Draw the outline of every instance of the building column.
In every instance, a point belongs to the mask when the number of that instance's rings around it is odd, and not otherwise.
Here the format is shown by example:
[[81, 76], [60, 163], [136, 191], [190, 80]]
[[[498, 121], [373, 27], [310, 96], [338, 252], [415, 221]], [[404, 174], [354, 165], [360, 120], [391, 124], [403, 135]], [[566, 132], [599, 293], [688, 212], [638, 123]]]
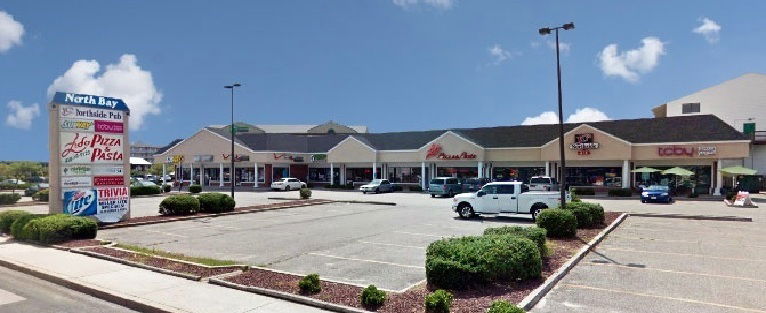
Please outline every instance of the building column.
[[484, 178], [484, 162], [482, 161], [478, 161], [477, 166], [478, 178]]
[[223, 163], [219, 163], [219, 187], [223, 187], [224, 185], [224, 167]]
[[331, 163], [329, 165], [329, 183], [331, 186], [334, 182], [334, 165], [335, 164]]
[[204, 186], [204, 175], [205, 177], [204, 168], [204, 163], [200, 163], [200, 186]]
[[629, 188], [631, 184], [630, 179], [630, 163], [627, 159], [623, 161], [622, 170], [622, 179], [621, 177], [622, 183], [622, 188]]
[[715, 172], [716, 178], [716, 184], [715, 186], [714, 195], [721, 195], [721, 190], [723, 186], [723, 176], [721, 171], [720, 170], [722, 167], [722, 160], [718, 158], [716, 165], [716, 174]]
[[162, 163], [162, 181], [163, 189], [165, 184], [166, 186], [166, 163]]
[[550, 161], [546, 161], [545, 164], [545, 176], [550, 176], [548, 177], [552, 176], [550, 174]]
[[340, 177], [340, 185], [345, 185], [346, 183], [346, 172], [344, 163], [339, 165]]
[[426, 184], [427, 180], [426, 173], [426, 164], [425, 162], [421, 162], [421, 186], [422, 190], [426, 190]]
[[194, 183], [194, 168], [193, 163], [190, 163], [190, 185], [193, 185]]
[[371, 178], [376, 179], [377, 177], [377, 162], [373, 162], [372, 169], [372, 176], [374, 177]]
[[256, 162], [254, 162], [254, 188], [257, 188], [258, 186], [258, 163]]

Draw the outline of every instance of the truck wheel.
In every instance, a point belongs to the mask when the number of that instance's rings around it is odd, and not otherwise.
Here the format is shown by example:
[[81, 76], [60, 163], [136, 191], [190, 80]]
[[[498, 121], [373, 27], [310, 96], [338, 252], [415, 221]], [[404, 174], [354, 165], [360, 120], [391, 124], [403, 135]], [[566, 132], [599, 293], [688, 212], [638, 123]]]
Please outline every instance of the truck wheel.
[[431, 198], [435, 198], [435, 194], [431, 194], [431, 196], [430, 194]]
[[457, 210], [460, 217], [464, 219], [468, 219], [474, 215], [474, 213], [473, 209], [469, 204], [463, 203], [458, 206], [458, 210]]
[[542, 210], [547, 208], [548, 207], [544, 205], [535, 204], [532, 208], [532, 221], [535, 222], [542, 211]]
[[289, 185], [285, 187], [284, 191], [290, 191], [291, 189], [291, 188]]

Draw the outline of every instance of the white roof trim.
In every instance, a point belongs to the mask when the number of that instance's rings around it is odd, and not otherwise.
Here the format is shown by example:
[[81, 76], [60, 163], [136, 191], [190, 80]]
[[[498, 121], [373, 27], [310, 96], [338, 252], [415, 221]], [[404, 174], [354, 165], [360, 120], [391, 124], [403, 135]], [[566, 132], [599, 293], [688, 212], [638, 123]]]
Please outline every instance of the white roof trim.
[[327, 151], [327, 155], [328, 154], [335, 149], [345, 142], [352, 139], [360, 143], [372, 151], [377, 153], [378, 151], [370, 146], [364, 142], [356, 138], [352, 135], [349, 135], [349, 136], [339, 142], [334, 146]]
[[750, 140], [734, 140], [722, 141], [705, 141], [683, 142], [671, 142], [649, 143], [636, 143], [632, 146], [653, 146], [674, 145], [687, 145], [704, 144], [727, 143], [750, 143]]
[[518, 149], [541, 149], [542, 147], [543, 146], [539, 146], [535, 147], [496, 147], [486, 148], [484, 149], [491, 150], [499, 150]]
[[[171, 151], [186, 141], [194, 137], [198, 134], [204, 131], [210, 132], [218, 137], [223, 139], [227, 141], [230, 141], [230, 139], [224, 137], [217, 133], [210, 130], [206, 127], [196, 132], [191, 136], [180, 141], [162, 153], [153, 155], [155, 159], [159, 157], [165, 156]], [[252, 153], [256, 153], [253, 150], [247, 147], [240, 144], [235, 141], [235, 145], [236, 145], [249, 151]]]
[[464, 137], [453, 131], [449, 130], [443, 133], [439, 136], [432, 140], [428, 142], [424, 145], [417, 149], [418, 151], [429, 146], [435, 142], [442, 138], [448, 134], [451, 134], [475, 146], [480, 149], [485, 149], [484, 147], [480, 145], [475, 142]]
[[[587, 126], [609, 136], [630, 146], [632, 143], [616, 136], [610, 133], [597, 128], [589, 124], [585, 123], [576, 127], [569, 131], [564, 134], [565, 136], [576, 131], [581, 128]], [[554, 139], [541, 146], [541, 148], [543, 148], [557, 141], [559, 139], [558, 137]]]

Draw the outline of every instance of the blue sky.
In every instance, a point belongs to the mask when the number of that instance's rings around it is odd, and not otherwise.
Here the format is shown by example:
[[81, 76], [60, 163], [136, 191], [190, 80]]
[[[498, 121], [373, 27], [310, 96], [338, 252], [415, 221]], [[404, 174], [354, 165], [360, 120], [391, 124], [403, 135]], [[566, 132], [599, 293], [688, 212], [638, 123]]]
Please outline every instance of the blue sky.
[[[763, 57], [766, 1], [548, 1], [544, 2], [443, 0], [225, 1], [43, 1], [3, 0], [0, 9], [0, 160], [47, 160], [47, 104], [51, 91], [103, 91], [106, 96], [122, 97], [140, 118], [140, 127], [131, 130], [131, 139], [161, 145], [190, 135], [206, 125], [229, 123], [229, 96], [223, 85], [238, 81], [245, 85], [237, 91], [236, 119], [256, 124], [312, 124], [333, 120], [341, 123], [368, 125], [374, 132], [522, 124], [526, 119], [556, 108], [555, 58], [550, 37], [539, 37], [536, 29], [573, 21], [577, 28], [560, 34], [567, 48], [562, 57], [565, 117], [587, 107], [577, 118], [623, 118], [649, 117], [651, 107], [748, 72], [766, 72], [766, 62]], [[544, 115], [533, 122], [552, 117]]]

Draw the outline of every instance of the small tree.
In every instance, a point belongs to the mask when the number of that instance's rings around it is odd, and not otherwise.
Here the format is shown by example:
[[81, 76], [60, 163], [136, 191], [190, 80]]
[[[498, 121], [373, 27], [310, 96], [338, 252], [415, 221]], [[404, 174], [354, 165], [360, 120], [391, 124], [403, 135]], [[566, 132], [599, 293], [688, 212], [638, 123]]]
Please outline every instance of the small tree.
[[[34, 162], [24, 161], [22, 162], [17, 162], [13, 163], [8, 166], [8, 172], [10, 176], [18, 180], [30, 180], [31, 177], [35, 176], [39, 176], [42, 171], [42, 167], [40, 163]], [[13, 187], [13, 191], [15, 194], [15, 187]]]
[[155, 176], [161, 176], [163, 173], [163, 164], [161, 163], [155, 163], [148, 169], [149, 173]]

